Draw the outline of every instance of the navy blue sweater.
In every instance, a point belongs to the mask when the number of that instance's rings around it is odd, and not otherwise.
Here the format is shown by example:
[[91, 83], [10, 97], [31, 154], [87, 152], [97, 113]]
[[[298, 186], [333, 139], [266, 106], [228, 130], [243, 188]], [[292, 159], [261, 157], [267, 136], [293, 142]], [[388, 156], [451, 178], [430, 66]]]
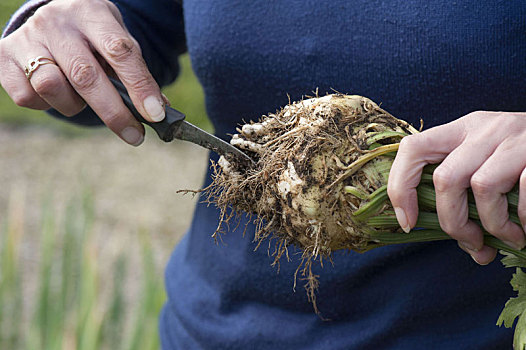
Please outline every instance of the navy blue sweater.
[[[256, 118], [287, 103], [288, 95], [295, 100], [318, 89], [322, 93], [333, 90], [370, 97], [399, 118], [419, 125], [419, 118], [424, 118], [426, 128], [450, 121], [475, 110], [526, 111], [526, 2], [522, 0], [495, 1], [359, 0], [316, 1], [312, 0], [184, 0], [183, 11], [173, 0], [115, 0], [130, 30], [140, 43], [152, 71], [161, 84], [169, 82], [177, 73], [176, 56], [187, 46], [194, 70], [205, 90], [207, 110], [219, 136], [226, 138], [240, 120]], [[327, 322], [315, 315], [303, 289], [293, 290], [293, 274], [300, 260], [296, 250], [291, 251], [291, 262], [282, 261], [280, 272], [270, 266], [272, 259], [264, 247], [255, 252], [251, 237], [254, 229], [250, 224], [244, 239], [240, 228], [223, 235], [224, 244], [216, 245], [210, 237], [218, 224], [218, 213], [215, 207], [199, 204], [189, 231], [175, 250], [166, 269], [166, 287], [169, 299], [163, 310], [160, 325], [163, 349], [292, 349], [511, 349], [513, 331], [495, 326], [498, 315], [512, 292], [509, 282], [512, 271], [504, 269], [498, 261], [484, 267], [477, 265], [452, 242], [427, 243], [379, 248], [362, 255], [355, 253], [335, 253], [333, 266], [316, 267], [319, 277], [318, 306]], [[95, 119], [80, 115], [77, 120], [86, 123]]]

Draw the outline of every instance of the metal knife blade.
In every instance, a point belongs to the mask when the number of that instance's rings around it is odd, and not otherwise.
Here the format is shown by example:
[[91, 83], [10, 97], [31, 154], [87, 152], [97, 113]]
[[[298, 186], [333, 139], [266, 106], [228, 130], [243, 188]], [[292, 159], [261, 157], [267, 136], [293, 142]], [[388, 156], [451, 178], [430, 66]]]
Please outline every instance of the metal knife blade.
[[247, 154], [223, 140], [213, 135], [186, 121], [182, 121], [174, 130], [173, 134], [174, 138], [191, 142], [213, 151], [221, 155], [231, 154], [239, 158], [251, 163], [255, 162]]
[[110, 80], [119, 93], [125, 104], [136, 119], [140, 122], [153, 128], [161, 139], [166, 142], [171, 142], [174, 138], [191, 142], [213, 151], [221, 155], [231, 154], [238, 158], [254, 164], [254, 160], [245, 153], [223, 140], [207, 132], [188, 122], [184, 121], [185, 115], [179, 111], [167, 106], [165, 109], [166, 113], [166, 118], [160, 122], [152, 123], [144, 119], [136, 109], [123, 84], [119, 81], [110, 77]]

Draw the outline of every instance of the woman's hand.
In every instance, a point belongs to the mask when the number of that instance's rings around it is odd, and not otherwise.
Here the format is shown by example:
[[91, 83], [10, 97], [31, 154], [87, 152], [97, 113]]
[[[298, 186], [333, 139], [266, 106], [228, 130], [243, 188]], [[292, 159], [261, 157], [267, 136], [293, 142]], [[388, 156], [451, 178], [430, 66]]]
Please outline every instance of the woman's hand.
[[[118, 77], [126, 87], [138, 111], [149, 121], [161, 121], [164, 117], [164, 100], [157, 84], [149, 72], [141, 54], [141, 50], [138, 44], [125, 28], [122, 18], [116, 6], [105, 0], [54, 0], [38, 9], [21, 27], [0, 41], [0, 83], [17, 105], [34, 109], [46, 110], [52, 107], [68, 117], [79, 113], [88, 104], [108, 127], [130, 145], [139, 145], [144, 140], [144, 130], [142, 125], [135, 120], [106, 76], [111, 75]], [[57, 63], [39, 66], [28, 80], [23, 71], [28, 61], [39, 56], [52, 59]]]
[[[526, 220], [526, 113], [498, 112], [479, 111], [471, 113], [455, 121], [403, 139], [390, 173], [388, 185], [388, 194], [395, 209], [398, 221], [405, 232], [415, 226], [418, 214], [418, 209], [416, 188], [420, 181], [422, 169], [426, 164], [443, 162], [434, 170], [433, 179], [436, 192], [436, 205], [441, 228], [459, 243], [460, 247], [471, 255], [476, 262], [483, 265], [492, 261], [496, 255], [496, 250], [483, 245], [483, 231], [477, 224], [468, 219], [468, 200], [467, 189], [471, 186], [482, 225], [487, 232], [497, 237], [515, 249], [520, 249], [525, 246], [526, 240], [523, 228]], [[507, 198], [505, 194], [511, 190], [517, 182], [520, 186], [518, 212], [522, 227], [509, 220]]]

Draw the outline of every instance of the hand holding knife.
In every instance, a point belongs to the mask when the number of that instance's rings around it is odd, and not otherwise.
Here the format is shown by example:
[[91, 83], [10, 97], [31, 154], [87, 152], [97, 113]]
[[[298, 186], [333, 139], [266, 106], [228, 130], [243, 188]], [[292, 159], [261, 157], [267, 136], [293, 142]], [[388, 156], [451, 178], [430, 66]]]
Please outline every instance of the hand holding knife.
[[213, 151], [221, 155], [231, 154], [241, 160], [253, 163], [253, 160], [245, 153], [223, 140], [207, 132], [184, 120], [186, 115], [168, 106], [165, 107], [166, 115], [165, 119], [159, 122], [153, 123], [144, 119], [134, 106], [123, 84], [116, 79], [110, 78], [110, 80], [119, 93], [125, 104], [132, 114], [138, 121], [151, 127], [158, 134], [159, 138], [166, 142], [170, 142], [174, 139], [178, 139], [191, 142]]

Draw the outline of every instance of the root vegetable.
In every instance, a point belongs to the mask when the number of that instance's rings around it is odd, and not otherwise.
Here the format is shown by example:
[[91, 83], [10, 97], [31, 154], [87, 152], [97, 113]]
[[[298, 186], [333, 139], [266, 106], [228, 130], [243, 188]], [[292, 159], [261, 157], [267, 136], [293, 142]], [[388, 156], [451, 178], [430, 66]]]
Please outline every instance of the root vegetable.
[[[280, 241], [281, 251], [277, 253], [278, 259], [291, 243], [305, 250], [304, 258], [327, 258], [334, 250], [349, 249], [361, 252], [383, 245], [401, 243], [447, 239], [447, 235], [441, 231], [435, 209], [435, 197], [432, 180], [434, 165], [426, 166], [418, 190], [420, 213], [417, 226], [423, 229], [407, 234], [403, 233], [398, 224], [386, 191], [389, 172], [401, 138], [419, 132], [406, 122], [396, 118], [365, 97], [334, 94], [289, 104], [277, 113], [264, 116], [260, 122], [243, 125], [233, 137], [231, 143], [246, 151], [256, 160], [255, 166], [248, 167], [231, 159], [221, 158], [215, 168], [214, 183], [209, 191], [211, 200], [225, 213], [230, 205], [236, 210], [255, 214], [260, 223], [255, 238], [258, 243], [272, 235]], [[517, 191], [508, 194], [511, 220], [520, 224], [516, 211], [518, 203]], [[485, 244], [526, 257], [525, 253], [515, 251], [488, 234]], [[478, 221], [475, 203], [470, 202], [470, 219]]]
[[[253, 165], [239, 163], [235, 159], [222, 157], [214, 167], [214, 182], [208, 190], [210, 200], [221, 209], [223, 221], [227, 221], [233, 214], [228, 215], [230, 206], [237, 212], [245, 212], [255, 215], [257, 224], [255, 239], [258, 245], [268, 238], [276, 238], [275, 263], [287, 252], [287, 246], [294, 245], [303, 249], [303, 263], [298, 269], [307, 280], [306, 288], [316, 310], [315, 293], [317, 282], [311, 271], [312, 262], [330, 258], [332, 251], [346, 249], [363, 252], [383, 245], [451, 239], [440, 228], [436, 211], [432, 174], [437, 165], [426, 165], [418, 190], [419, 208], [418, 229], [405, 234], [398, 225], [393, 208], [387, 196], [387, 183], [389, 172], [401, 138], [419, 132], [406, 122], [396, 118], [365, 97], [334, 94], [291, 103], [276, 113], [265, 115], [260, 121], [243, 125], [230, 142], [247, 152], [257, 162]], [[512, 249], [488, 233], [485, 237], [485, 244], [513, 254], [525, 262], [526, 252]], [[518, 190], [514, 189], [508, 196], [510, 220], [520, 225], [517, 214]], [[469, 205], [469, 218], [480, 223], [473, 197]]]

